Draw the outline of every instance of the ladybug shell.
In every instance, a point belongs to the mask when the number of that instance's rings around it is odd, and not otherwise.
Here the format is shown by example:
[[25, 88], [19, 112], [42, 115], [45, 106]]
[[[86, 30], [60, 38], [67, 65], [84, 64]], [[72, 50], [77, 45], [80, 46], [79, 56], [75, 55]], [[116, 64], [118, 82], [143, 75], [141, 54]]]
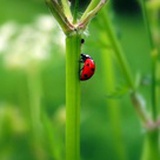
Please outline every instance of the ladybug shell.
[[95, 65], [94, 61], [90, 58], [88, 58], [84, 61], [84, 65], [81, 71], [80, 80], [83, 80], [81, 81], [86, 80], [87, 80], [91, 78], [93, 75], [95, 71]]

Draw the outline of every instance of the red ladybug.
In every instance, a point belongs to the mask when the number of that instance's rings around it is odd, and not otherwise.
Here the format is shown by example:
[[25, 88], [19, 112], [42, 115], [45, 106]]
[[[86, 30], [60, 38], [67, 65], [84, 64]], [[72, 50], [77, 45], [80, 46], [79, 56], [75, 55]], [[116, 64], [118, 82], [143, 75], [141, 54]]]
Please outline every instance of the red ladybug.
[[83, 66], [80, 73], [80, 80], [82, 81], [90, 79], [93, 75], [95, 71], [95, 64], [93, 60], [89, 55], [81, 54], [81, 58], [80, 62], [85, 64]]

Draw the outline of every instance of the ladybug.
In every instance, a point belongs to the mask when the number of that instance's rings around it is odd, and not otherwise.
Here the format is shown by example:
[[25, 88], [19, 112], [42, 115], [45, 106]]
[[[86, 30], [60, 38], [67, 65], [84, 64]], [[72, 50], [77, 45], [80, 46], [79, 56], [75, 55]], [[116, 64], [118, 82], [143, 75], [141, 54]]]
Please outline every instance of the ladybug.
[[88, 55], [84, 54], [81, 54], [81, 58], [80, 62], [83, 63], [84, 63], [84, 64], [81, 70], [80, 75], [80, 80], [82, 81], [90, 79], [93, 75], [95, 71], [95, 63], [92, 58]]

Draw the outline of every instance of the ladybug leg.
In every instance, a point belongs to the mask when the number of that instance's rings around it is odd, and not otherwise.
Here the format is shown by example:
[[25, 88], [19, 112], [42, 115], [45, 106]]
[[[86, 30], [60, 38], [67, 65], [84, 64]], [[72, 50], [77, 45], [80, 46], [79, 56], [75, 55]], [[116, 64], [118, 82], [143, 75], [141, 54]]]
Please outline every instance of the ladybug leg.
[[[79, 62], [80, 64], [79, 77], [81, 80], [81, 75], [82, 71], [84, 68], [84, 58], [85, 56], [82, 52], [81, 54], [80, 57], [81, 55]], [[83, 66], [82, 67], [82, 65], [83, 65]]]
[[84, 66], [82, 67], [83, 62], [84, 63], [82, 59], [80, 61], [79, 59], [80, 67], [80, 72], [83, 70]]
[[79, 61], [80, 63], [84, 63], [84, 60], [82, 52], [81, 55], [79, 56], [81, 56]]
[[81, 73], [84, 67], [82, 67], [81, 69], [80, 67], [79, 74], [79, 80], [81, 77]]
[[80, 66], [79, 73], [79, 77], [81, 77], [81, 73], [84, 68], [84, 64], [82, 67], [83, 62], [84, 63], [83, 59], [81, 59], [79, 60]]
[[81, 71], [85, 68], [83, 67], [79, 70]]
[[80, 59], [79, 62], [82, 63], [83, 63], [83, 59]]

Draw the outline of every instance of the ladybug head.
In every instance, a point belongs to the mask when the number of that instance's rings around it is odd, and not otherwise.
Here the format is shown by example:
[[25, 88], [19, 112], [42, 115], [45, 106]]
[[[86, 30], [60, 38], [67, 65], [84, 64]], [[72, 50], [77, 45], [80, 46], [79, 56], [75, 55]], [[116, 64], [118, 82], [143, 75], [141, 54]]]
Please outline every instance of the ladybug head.
[[81, 53], [81, 59], [83, 62], [87, 60], [85, 59], [92, 59], [91, 56]]

